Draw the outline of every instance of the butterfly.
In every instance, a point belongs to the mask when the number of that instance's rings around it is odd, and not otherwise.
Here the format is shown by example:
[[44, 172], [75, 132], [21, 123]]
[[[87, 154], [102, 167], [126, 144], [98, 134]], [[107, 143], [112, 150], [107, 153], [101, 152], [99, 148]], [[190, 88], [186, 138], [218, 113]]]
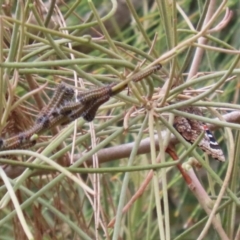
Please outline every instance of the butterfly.
[[[219, 161], [224, 162], [225, 161], [225, 157], [223, 152], [210, 130], [208, 129], [207, 125], [197, 120], [183, 117], [181, 116], [175, 116], [173, 125], [178, 132], [182, 135], [184, 139], [192, 144], [193, 144], [202, 132], [203, 131], [205, 132], [204, 136], [199, 143], [198, 146], [209, 155], [213, 157], [215, 159]], [[178, 110], [196, 115], [202, 116], [202, 113], [199, 108], [195, 107], [185, 107]]]

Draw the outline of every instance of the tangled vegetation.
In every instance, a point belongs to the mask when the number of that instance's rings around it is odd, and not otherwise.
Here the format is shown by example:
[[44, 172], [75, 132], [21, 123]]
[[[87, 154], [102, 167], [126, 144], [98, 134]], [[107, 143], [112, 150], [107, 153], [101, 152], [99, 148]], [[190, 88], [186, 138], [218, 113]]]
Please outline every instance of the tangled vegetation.
[[[0, 8], [0, 93], [1, 139], [0, 143], [1, 209], [0, 217], [1, 239], [159, 239], [163, 240], [198, 239], [240, 239], [239, 213], [239, 143], [240, 116], [239, 105], [239, 72], [238, 1], [164, 1], [115, 0], [41, 1], [31, 1], [2, 1]], [[84, 103], [85, 115], [80, 118], [42, 128], [39, 135], [32, 131], [25, 144], [23, 134], [27, 132], [48, 104], [61, 82], [75, 90], [76, 101], [80, 93], [89, 93], [101, 86], [113, 86], [115, 93], [98, 102], [98, 97]], [[175, 116], [181, 116], [207, 125], [214, 135], [224, 154], [220, 159], [226, 162], [218, 162], [197, 147], [203, 137], [204, 131], [190, 145], [173, 126]], [[130, 80], [151, 68], [161, 63], [161, 69], [138, 83]], [[203, 115], [180, 111], [190, 105], [202, 111]], [[69, 110], [69, 105], [65, 104], [62, 110]], [[71, 104], [78, 107], [71, 98]]]

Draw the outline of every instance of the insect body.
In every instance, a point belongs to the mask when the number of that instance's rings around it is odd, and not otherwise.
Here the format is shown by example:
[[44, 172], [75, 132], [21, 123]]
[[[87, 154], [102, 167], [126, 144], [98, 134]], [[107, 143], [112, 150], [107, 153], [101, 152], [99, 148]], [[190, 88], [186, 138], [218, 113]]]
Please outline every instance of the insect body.
[[97, 99], [107, 95], [109, 98], [112, 94], [112, 90], [110, 85], [108, 85], [94, 89], [79, 93], [77, 97], [77, 100], [82, 103], [85, 104], [89, 103], [93, 101], [97, 100]]
[[22, 146], [33, 146], [36, 141], [31, 140], [31, 138], [34, 134], [38, 133], [43, 129], [43, 125], [41, 123], [37, 123], [39, 124], [36, 124], [31, 128], [16, 135], [6, 139], [0, 139], [0, 149], [3, 150], [8, 150], [18, 148], [20, 145], [21, 147], [22, 148], [26, 148]]
[[86, 109], [82, 114], [82, 116], [86, 121], [91, 122], [95, 117], [96, 113], [98, 109], [101, 105], [109, 100], [110, 96], [108, 95], [104, 95], [102, 96], [95, 101], [90, 102], [89, 104], [90, 104], [89, 108]]
[[52, 98], [47, 106], [42, 109], [38, 117], [37, 118], [36, 122], [42, 122], [43, 117], [49, 116], [53, 113], [51, 112], [55, 112], [56, 108], [61, 105], [64, 104], [65, 101], [69, 101], [73, 98], [74, 92], [74, 90], [70, 87], [69, 87], [62, 83], [60, 83], [57, 87]]
[[[202, 140], [200, 141], [199, 146], [200, 148], [215, 159], [224, 162], [225, 158], [223, 152], [210, 131], [207, 127], [206, 125], [199, 121], [194, 119], [190, 119], [180, 116], [175, 116], [174, 122], [174, 126], [179, 133], [189, 142], [193, 144], [201, 133], [205, 130], [205, 134]], [[185, 107], [180, 109], [182, 111], [197, 115], [202, 115], [201, 110], [195, 107]]]
[[133, 77], [132, 81], [134, 82], [138, 82], [138, 81], [142, 80], [142, 79], [147, 77], [158, 70], [160, 70], [162, 66], [161, 64], [157, 64], [141, 72], [134, 74]]
[[[87, 121], [92, 121], [95, 117], [97, 111], [100, 106], [122, 90], [127, 86], [127, 84], [115, 91], [112, 89], [118, 84], [114, 83], [105, 86], [85, 91], [79, 93], [77, 97], [77, 102], [73, 101], [74, 92], [73, 88], [69, 87], [63, 83], [60, 83], [57, 87], [52, 98], [47, 106], [42, 109], [40, 113], [37, 117], [34, 124], [31, 128], [16, 135], [5, 139], [0, 138], [0, 150], [7, 150], [19, 148], [25, 148], [34, 145], [36, 142], [35, 134], [37, 136], [57, 125], [61, 125], [69, 123], [78, 118], [83, 117]], [[153, 73], [161, 68], [161, 64], [157, 64], [132, 76], [132, 81], [137, 82]]]

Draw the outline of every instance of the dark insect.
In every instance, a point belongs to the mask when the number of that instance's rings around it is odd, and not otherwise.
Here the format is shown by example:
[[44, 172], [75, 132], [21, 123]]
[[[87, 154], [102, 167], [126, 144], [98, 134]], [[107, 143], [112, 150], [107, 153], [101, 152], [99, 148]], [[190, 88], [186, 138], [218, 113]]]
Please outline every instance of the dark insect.
[[82, 107], [84, 105], [80, 102], [72, 102], [68, 101], [70, 102], [65, 102], [64, 105], [61, 106], [59, 110], [59, 114], [64, 115], [62, 116], [67, 116], [73, 112], [73, 111]]
[[[69, 123], [82, 116], [86, 121], [90, 122], [95, 118], [98, 108], [104, 103], [108, 101], [111, 96], [115, 95], [125, 88], [127, 84], [113, 93], [113, 87], [117, 84], [115, 83], [82, 92], [78, 94], [77, 98], [78, 102], [74, 102], [72, 99], [74, 95], [74, 89], [62, 83], [57, 86], [52, 98], [47, 106], [42, 109], [40, 113], [36, 119], [35, 124], [28, 130], [22, 132], [14, 136], [10, 137], [6, 139], [0, 138], [0, 150], [7, 150], [19, 148], [26, 148], [32, 146], [36, 143], [36, 139], [34, 135], [38, 136], [39, 135], [55, 126]], [[148, 76], [157, 70], [161, 69], [161, 65], [158, 64], [140, 72], [132, 75], [132, 81], [136, 82]]]
[[22, 145], [27, 145], [27, 143], [33, 135], [38, 133], [42, 130], [44, 129], [44, 125], [41, 123], [37, 123], [39, 124], [36, 124], [31, 128], [12, 137], [5, 139], [6, 140], [1, 139], [0, 142], [0, 149], [3, 150], [7, 150], [19, 148], [22, 148]]
[[112, 89], [110, 85], [108, 85], [94, 89], [79, 93], [77, 97], [77, 100], [82, 103], [85, 104], [102, 97], [102, 96], [106, 96], [110, 97], [112, 93]]
[[42, 110], [37, 118], [36, 122], [38, 123], [42, 121], [42, 118], [48, 116], [54, 112], [55, 115], [55, 109], [66, 101], [68, 101], [72, 99], [74, 94], [74, 90], [70, 87], [67, 87], [65, 84], [61, 83], [57, 86], [57, 87], [52, 98], [47, 106], [42, 109], [44, 110]]
[[99, 98], [95, 101], [90, 102], [88, 107], [82, 114], [82, 116], [86, 121], [91, 122], [95, 117], [96, 113], [98, 109], [101, 105], [109, 100], [110, 96], [108, 95], [103, 95], [103, 96]]

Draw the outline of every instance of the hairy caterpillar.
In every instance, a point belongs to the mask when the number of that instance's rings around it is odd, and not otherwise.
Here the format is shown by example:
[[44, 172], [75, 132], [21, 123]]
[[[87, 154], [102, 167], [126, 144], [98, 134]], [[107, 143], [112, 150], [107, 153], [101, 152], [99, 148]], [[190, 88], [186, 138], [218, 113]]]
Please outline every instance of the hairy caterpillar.
[[108, 95], [104, 95], [102, 96], [95, 101], [90, 102], [89, 106], [88, 107], [82, 114], [82, 116], [86, 121], [91, 122], [95, 117], [97, 111], [100, 106], [104, 103], [109, 100], [110, 96]]
[[20, 146], [24, 145], [25, 143], [29, 143], [33, 144], [34, 140], [31, 140], [31, 137], [35, 134], [41, 131], [43, 128], [42, 124], [35, 124], [33, 127], [12, 137], [5, 139], [0, 138], [0, 149], [3, 150], [8, 150], [17, 148]]
[[56, 104], [57, 103], [62, 99], [64, 91], [66, 87], [65, 84], [61, 83], [57, 86], [57, 87], [55, 91], [54, 90], [54, 94], [50, 101], [48, 105], [41, 110], [40, 115], [40, 116], [45, 115], [53, 108]]
[[[89, 90], [78, 94], [77, 99], [78, 101], [84, 104], [91, 101], [102, 97], [103, 96], [108, 95], [109, 97], [114, 95], [119, 92], [112, 92], [112, 87], [116, 85], [116, 83], [114, 83], [109, 85], [108, 85], [94, 89]], [[139, 81], [144, 78], [149, 76], [151, 74], [162, 68], [161, 64], [157, 64], [141, 72], [137, 73], [133, 75], [132, 81], [136, 82]], [[126, 86], [122, 87], [125, 88]], [[121, 88], [120, 90], [122, 90]]]
[[[132, 76], [132, 80], [133, 82], [137, 82], [147, 77], [158, 70], [160, 70], [162, 66], [161, 64], [157, 64], [147, 69], [137, 73]], [[120, 88], [114, 91], [111, 91], [110, 96], [112, 96], [117, 94], [127, 87], [127, 85], [128, 84], [124, 85]], [[117, 85], [117, 83], [113, 83], [109, 85], [111, 88]]]
[[61, 123], [61, 125], [64, 125], [69, 123], [73, 121], [82, 116], [82, 114], [88, 107], [85, 105], [80, 104], [82, 105], [78, 106], [80, 107], [76, 109], [71, 112], [71, 114], [67, 115]]
[[78, 109], [82, 107], [84, 105], [80, 102], [66, 102], [68, 103], [64, 103], [66, 104], [64, 105], [59, 109], [59, 113], [65, 116], [66, 116], [72, 113], [72, 111]]
[[[20, 149], [26, 149], [32, 147], [37, 143], [37, 139], [33, 139], [35, 140], [25, 142], [20, 144], [20, 143], [16, 141], [17, 142], [10, 143], [12, 144], [8, 146], [7, 144], [6, 146], [6, 143], [3, 143], [2, 147], [1, 148], [0, 147], [1, 151], [7, 150]], [[2, 144], [2, 139], [1, 138], [1, 142]], [[6, 157], [5, 154], [4, 157]], [[4, 142], [4, 139], [3, 141]]]
[[161, 64], [157, 64], [147, 69], [142, 71], [142, 72], [137, 73], [133, 75], [132, 80], [133, 82], [137, 82], [147, 77], [153, 73], [161, 69], [162, 67], [162, 65]]
[[108, 85], [94, 89], [79, 93], [77, 97], [77, 100], [82, 103], [85, 104], [90, 102], [94, 100], [96, 100], [101, 97], [106, 95], [110, 97], [112, 93], [112, 89], [110, 85]]
[[[74, 92], [73, 88], [69, 87], [62, 83], [60, 83], [57, 87], [52, 98], [47, 106], [43, 108], [37, 118], [33, 127], [14, 136], [6, 139], [0, 138], [0, 150], [7, 150], [19, 148], [26, 148], [34, 145], [39, 135], [55, 126], [69, 123], [78, 118], [83, 117], [87, 121], [92, 121], [95, 117], [97, 111], [100, 106], [107, 101], [108, 101], [111, 96], [115, 95], [127, 86], [127, 85], [118, 90], [113, 92], [112, 88], [117, 85], [115, 83], [109, 84], [109, 85], [85, 91], [78, 94], [77, 98], [78, 102], [73, 102], [72, 99], [74, 95]], [[141, 72], [134, 74], [132, 78], [132, 81], [136, 82], [148, 76], [161, 68], [160, 63], [150, 68]]]
[[70, 87], [67, 87], [65, 84], [61, 83], [57, 86], [57, 87], [52, 98], [47, 106], [40, 112], [39, 116], [36, 121], [37, 122], [42, 122], [42, 117], [51, 114], [54, 110], [55, 112], [56, 107], [59, 106], [65, 102], [63, 101], [67, 101], [71, 100], [74, 94], [74, 90]]

